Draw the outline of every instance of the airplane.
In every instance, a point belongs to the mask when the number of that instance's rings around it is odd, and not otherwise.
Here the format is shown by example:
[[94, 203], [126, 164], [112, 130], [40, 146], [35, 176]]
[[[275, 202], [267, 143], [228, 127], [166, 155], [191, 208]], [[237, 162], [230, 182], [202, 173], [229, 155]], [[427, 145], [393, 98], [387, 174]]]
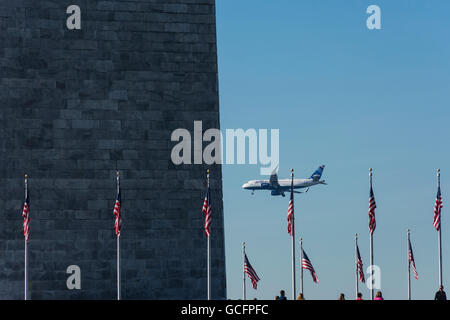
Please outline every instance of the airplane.
[[[291, 186], [291, 179], [284, 179], [278, 180], [277, 167], [272, 173], [269, 180], [253, 180], [246, 182], [248, 183], [243, 184], [242, 188], [247, 190], [251, 190], [253, 195], [255, 190], [270, 190], [272, 196], [281, 196], [285, 197], [285, 192], [290, 192]], [[310, 187], [318, 184], [322, 184], [326, 185], [325, 180], [320, 180], [325, 166], [321, 165], [308, 179], [294, 179], [293, 185], [294, 189], [298, 189], [307, 188], [305, 192], [307, 192]], [[304, 192], [294, 190], [295, 193], [302, 193]]]

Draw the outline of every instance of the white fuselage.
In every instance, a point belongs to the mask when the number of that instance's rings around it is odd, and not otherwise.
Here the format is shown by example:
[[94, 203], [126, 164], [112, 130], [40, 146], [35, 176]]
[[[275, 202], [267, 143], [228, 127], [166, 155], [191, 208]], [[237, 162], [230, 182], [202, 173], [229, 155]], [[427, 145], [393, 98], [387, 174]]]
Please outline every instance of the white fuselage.
[[[285, 196], [285, 192], [290, 191], [292, 185], [294, 189], [298, 189], [307, 188], [305, 192], [309, 191], [309, 187], [319, 184], [326, 184], [324, 180], [320, 180], [325, 166], [321, 165], [318, 169], [314, 171], [310, 178], [304, 179], [283, 179], [279, 180], [275, 169], [268, 180], [252, 180], [245, 183], [242, 187], [244, 189], [251, 190], [253, 195], [255, 190], [271, 190], [271, 195], [276, 196], [280, 195], [284, 197]], [[300, 191], [296, 191], [292, 190], [294, 194], [295, 193], [303, 193]]]
[[[282, 179], [278, 181], [278, 187], [273, 186], [268, 180], [253, 180], [249, 181], [241, 187], [248, 190], [273, 190], [286, 191], [290, 190], [291, 186], [291, 179]], [[294, 183], [293, 185], [294, 189], [306, 188], [322, 183], [322, 181], [310, 179], [294, 179]]]

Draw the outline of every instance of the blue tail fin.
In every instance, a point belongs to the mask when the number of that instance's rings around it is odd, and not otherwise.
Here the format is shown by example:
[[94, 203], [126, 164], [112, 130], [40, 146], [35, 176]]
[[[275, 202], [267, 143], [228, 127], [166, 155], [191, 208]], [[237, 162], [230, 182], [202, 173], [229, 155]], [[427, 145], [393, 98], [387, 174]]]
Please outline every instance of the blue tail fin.
[[324, 165], [321, 165], [312, 175], [310, 178], [316, 181], [320, 179], [322, 175], [324, 169]]

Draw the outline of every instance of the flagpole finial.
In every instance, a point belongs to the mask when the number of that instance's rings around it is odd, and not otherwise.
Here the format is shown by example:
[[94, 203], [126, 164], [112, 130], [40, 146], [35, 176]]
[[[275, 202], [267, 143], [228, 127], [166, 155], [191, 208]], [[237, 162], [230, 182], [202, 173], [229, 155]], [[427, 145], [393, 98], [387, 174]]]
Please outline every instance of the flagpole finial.
[[292, 174], [294, 171], [294, 169], [292, 167], [290, 171], [291, 171]]
[[120, 176], [120, 172], [118, 170], [117, 172], [117, 176]]
[[28, 179], [28, 175], [26, 173], [25, 175], [25, 179]]
[[210, 174], [210, 169], [207, 169], [207, 174]]
[[355, 237], [357, 238], [358, 237], [358, 233], [355, 233]]

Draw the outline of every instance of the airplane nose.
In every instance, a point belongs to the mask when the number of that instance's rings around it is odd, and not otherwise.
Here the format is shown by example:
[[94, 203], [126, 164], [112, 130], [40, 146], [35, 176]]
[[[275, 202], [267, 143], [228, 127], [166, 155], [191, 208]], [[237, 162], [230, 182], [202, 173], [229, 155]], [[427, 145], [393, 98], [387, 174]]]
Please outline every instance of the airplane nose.
[[247, 189], [249, 186], [249, 184], [248, 183], [244, 183], [242, 186], [243, 189]]

